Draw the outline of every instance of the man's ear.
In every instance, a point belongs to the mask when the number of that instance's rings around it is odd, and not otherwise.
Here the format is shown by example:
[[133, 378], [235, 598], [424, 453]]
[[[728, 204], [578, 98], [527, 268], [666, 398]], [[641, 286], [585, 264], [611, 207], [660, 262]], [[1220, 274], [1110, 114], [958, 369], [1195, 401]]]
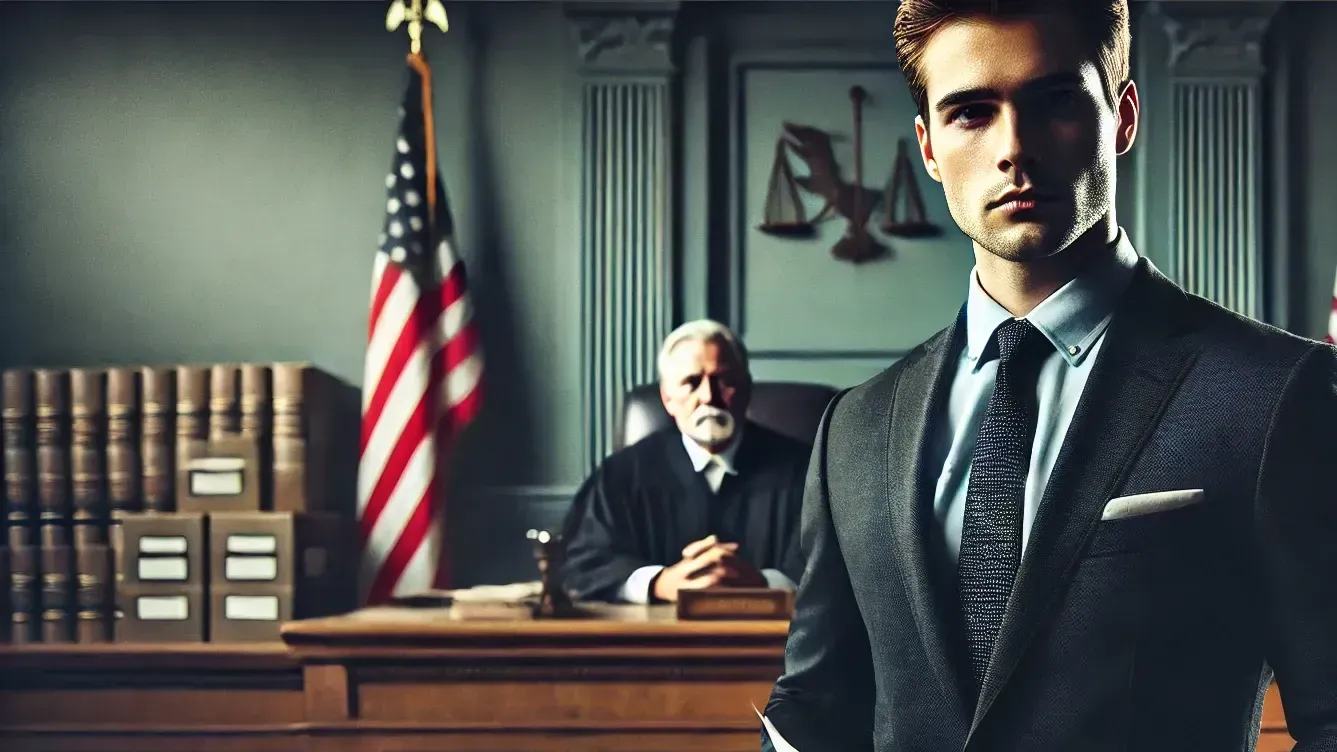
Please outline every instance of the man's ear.
[[921, 116], [916, 116], [915, 121], [916, 136], [924, 166], [930, 177], [941, 184], [941, 178], [936, 161], [934, 157], [928, 129]]
[[1118, 123], [1118, 128], [1115, 142], [1116, 154], [1121, 156], [1129, 151], [1135, 141], [1140, 117], [1140, 104], [1138, 91], [1134, 82], [1130, 79], [1124, 83], [1118, 99], [1115, 113]]

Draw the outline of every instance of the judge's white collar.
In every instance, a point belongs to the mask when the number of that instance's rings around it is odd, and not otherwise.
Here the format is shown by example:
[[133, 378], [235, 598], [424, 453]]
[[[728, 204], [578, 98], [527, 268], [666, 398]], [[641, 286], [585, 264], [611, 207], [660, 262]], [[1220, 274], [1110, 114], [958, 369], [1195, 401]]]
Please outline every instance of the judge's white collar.
[[732, 440], [727, 447], [715, 456], [686, 434], [682, 434], [682, 440], [696, 472], [702, 472], [713, 456], [717, 457], [727, 473], [735, 476], [737, 472], [734, 463], [734, 458], [743, 438], [743, 425], [741, 420]]

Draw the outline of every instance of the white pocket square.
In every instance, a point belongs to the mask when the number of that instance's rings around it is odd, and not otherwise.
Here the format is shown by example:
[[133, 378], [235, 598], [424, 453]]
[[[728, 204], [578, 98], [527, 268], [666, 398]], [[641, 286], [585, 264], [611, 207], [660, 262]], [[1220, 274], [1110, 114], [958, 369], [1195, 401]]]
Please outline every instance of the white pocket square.
[[1202, 502], [1205, 498], [1205, 491], [1201, 489], [1180, 490], [1146, 493], [1115, 498], [1109, 501], [1105, 507], [1102, 516], [1102, 521], [1122, 519], [1181, 508]]

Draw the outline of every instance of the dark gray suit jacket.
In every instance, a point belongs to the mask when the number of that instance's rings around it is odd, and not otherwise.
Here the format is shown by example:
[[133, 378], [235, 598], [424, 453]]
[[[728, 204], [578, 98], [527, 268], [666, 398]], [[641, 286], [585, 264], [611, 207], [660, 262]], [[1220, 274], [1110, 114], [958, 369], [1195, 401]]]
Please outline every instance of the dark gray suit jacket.
[[[802, 752], [1014, 752], [1246, 752], [1257, 740], [1263, 694], [1275, 673], [1297, 752], [1337, 751], [1337, 349], [1248, 320], [1180, 289], [1143, 259], [1113, 319], [1041, 502], [979, 702], [971, 695], [954, 583], [943, 576], [931, 497], [939, 468], [925, 466], [926, 437], [941, 418], [964, 333], [959, 321], [873, 379], [839, 395], [828, 408], [811, 458], [800, 536], [806, 563], [787, 644], [785, 668], [765, 711], [780, 733]], [[1101, 521], [1106, 502], [1121, 495], [1203, 488], [1206, 502], [1138, 517]]]

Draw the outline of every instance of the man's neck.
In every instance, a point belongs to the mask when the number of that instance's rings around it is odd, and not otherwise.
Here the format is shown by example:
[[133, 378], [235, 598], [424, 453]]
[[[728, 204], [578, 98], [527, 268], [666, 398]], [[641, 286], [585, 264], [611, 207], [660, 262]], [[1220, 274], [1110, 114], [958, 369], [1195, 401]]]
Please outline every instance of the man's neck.
[[1091, 263], [1102, 256], [1113, 253], [1119, 231], [1112, 211], [1061, 252], [1043, 258], [1024, 262], [1010, 261], [999, 257], [975, 245], [976, 272], [980, 285], [986, 293], [1015, 317], [1023, 317], [1056, 291], [1075, 278]]

